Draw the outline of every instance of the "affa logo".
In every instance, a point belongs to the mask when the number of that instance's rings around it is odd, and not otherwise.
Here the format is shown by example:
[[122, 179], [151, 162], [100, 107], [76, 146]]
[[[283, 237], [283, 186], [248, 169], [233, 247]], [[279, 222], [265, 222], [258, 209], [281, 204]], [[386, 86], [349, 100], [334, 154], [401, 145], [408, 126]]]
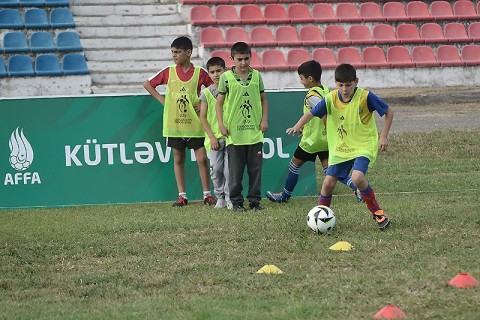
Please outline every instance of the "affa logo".
[[33, 184], [37, 183], [40, 184], [41, 182], [39, 174], [36, 172], [25, 172], [32, 165], [34, 157], [34, 153], [30, 143], [25, 136], [22, 128], [21, 130], [18, 126], [11, 134], [9, 142], [10, 154], [9, 160], [11, 167], [19, 172], [13, 174], [7, 173], [4, 180], [4, 185]]

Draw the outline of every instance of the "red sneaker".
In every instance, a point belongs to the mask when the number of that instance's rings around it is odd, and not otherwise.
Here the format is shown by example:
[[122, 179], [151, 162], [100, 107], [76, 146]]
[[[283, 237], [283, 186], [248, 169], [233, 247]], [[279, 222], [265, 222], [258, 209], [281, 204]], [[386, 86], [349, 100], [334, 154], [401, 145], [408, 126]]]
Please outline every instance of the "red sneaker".
[[210, 195], [209, 195], [205, 197], [203, 201], [205, 203], [203, 204], [208, 204], [209, 206], [211, 205], [215, 205], [217, 201]]
[[182, 196], [181, 195], [173, 205], [173, 207], [182, 207], [187, 205], [188, 203], [188, 202], [187, 198], [186, 198]]

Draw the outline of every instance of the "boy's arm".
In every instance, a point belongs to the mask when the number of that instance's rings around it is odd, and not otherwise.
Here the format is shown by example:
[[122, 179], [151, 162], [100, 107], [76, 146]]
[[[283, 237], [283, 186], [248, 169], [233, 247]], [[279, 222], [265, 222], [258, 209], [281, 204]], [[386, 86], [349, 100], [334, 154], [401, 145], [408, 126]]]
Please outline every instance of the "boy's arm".
[[262, 92], [261, 95], [262, 113], [262, 117], [260, 125], [260, 129], [263, 133], [267, 131], [268, 129], [268, 109], [269, 107], [267, 98], [265, 92]]
[[209, 124], [207, 120], [208, 105], [206, 101], [201, 101], [200, 108], [200, 120], [203, 127], [210, 140], [211, 144], [211, 148], [214, 150], [218, 150], [219, 144], [218, 146], [218, 141], [213, 133]]
[[302, 132], [303, 126], [311, 120], [315, 116], [310, 112], [308, 112], [304, 114], [293, 127], [287, 129], [286, 132], [288, 134], [293, 134], [293, 135], [297, 133]]
[[150, 94], [151, 95], [162, 104], [163, 107], [165, 104], [165, 98], [151, 85], [149, 80], [146, 80], [143, 84], [143, 86]]
[[225, 99], [225, 95], [219, 93], [217, 97], [216, 108], [217, 121], [218, 121], [220, 131], [223, 136], [227, 137], [229, 134], [227, 129], [224, 124], [223, 119], [223, 107]]
[[392, 108], [389, 106], [384, 116], [385, 116], [382, 132], [381, 132], [379, 140], [379, 151], [383, 151], [387, 150], [388, 144], [388, 134], [393, 121], [394, 112]]

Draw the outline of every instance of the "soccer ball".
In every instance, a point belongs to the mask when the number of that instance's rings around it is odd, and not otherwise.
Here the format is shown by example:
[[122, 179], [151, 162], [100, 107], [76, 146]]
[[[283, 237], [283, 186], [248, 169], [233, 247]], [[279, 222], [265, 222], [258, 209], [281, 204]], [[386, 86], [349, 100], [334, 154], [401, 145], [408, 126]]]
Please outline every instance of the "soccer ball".
[[308, 213], [306, 218], [307, 220], [307, 224], [310, 229], [316, 233], [321, 234], [331, 230], [335, 226], [336, 218], [333, 211], [328, 207], [319, 205], [312, 208]]

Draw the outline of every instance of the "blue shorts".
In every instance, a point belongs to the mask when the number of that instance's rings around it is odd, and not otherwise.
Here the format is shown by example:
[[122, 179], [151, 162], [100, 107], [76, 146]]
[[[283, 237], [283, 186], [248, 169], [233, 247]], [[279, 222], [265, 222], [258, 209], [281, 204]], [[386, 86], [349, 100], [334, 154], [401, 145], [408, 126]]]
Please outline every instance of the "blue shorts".
[[362, 156], [357, 158], [344, 162], [333, 165], [331, 165], [327, 168], [326, 175], [334, 176], [340, 179], [346, 178], [350, 173], [352, 169], [360, 171], [364, 174], [368, 173], [367, 172], [370, 161], [368, 158]]

